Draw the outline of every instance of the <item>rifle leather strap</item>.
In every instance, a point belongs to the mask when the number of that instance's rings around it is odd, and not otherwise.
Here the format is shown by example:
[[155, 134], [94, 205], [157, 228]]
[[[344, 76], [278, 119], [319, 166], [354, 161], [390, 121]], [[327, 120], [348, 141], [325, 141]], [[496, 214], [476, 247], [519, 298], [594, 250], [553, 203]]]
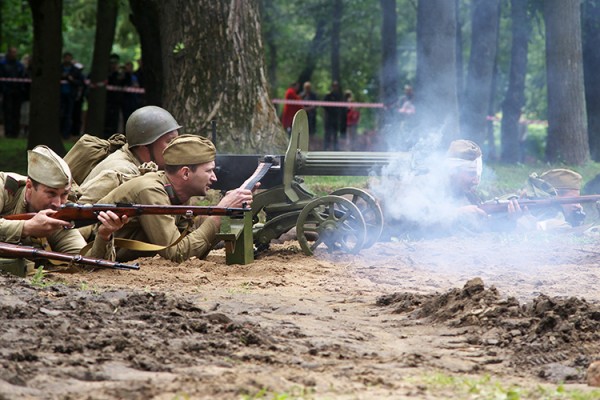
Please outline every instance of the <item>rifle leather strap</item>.
[[243, 183], [242, 188], [245, 189], [252, 190], [256, 184], [258, 182], [264, 177], [274, 163], [265, 162], [261, 162], [258, 166], [254, 173]]
[[[119, 238], [115, 238], [113, 239], [115, 247], [123, 248], [131, 250], [140, 251], [150, 251], [157, 252], [173, 246], [177, 244], [191, 232], [191, 227], [193, 224], [193, 220], [190, 220], [185, 228], [180, 235], [175, 241], [168, 245], [164, 246], [131, 239]], [[85, 255], [93, 245], [93, 241], [85, 246], [80, 252], [81, 255]]]

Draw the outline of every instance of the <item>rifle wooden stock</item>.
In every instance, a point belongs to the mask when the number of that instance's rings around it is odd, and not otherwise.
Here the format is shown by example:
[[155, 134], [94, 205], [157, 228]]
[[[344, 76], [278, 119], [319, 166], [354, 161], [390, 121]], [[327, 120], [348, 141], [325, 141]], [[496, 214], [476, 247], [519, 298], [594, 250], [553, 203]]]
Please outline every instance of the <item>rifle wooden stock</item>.
[[[565, 204], [579, 204], [600, 201], [600, 195], [586, 195], [582, 196], [562, 197], [555, 197], [540, 199], [518, 199], [517, 201], [521, 208], [527, 207], [531, 209], [538, 208], [543, 208], [554, 207]], [[489, 214], [508, 212], [508, 200], [494, 200], [496, 201], [481, 204], [479, 207]]]
[[42, 259], [54, 260], [91, 266], [123, 270], [139, 270], [139, 264], [127, 264], [101, 259], [92, 258], [83, 256], [50, 251], [29, 246], [18, 245], [0, 242], [0, 256], [7, 258], [24, 258], [33, 260]]
[[[92, 204], [84, 205], [73, 203], [68, 203], [61, 206], [56, 213], [52, 215], [52, 218], [59, 219], [70, 222], [76, 227], [80, 227], [97, 223], [97, 217], [100, 211], [111, 211], [119, 216], [126, 215], [129, 217], [134, 217], [144, 215], [179, 215], [194, 216], [198, 215], [213, 216], [223, 216], [242, 217], [244, 212], [250, 211], [250, 208], [233, 208], [206, 206], [162, 205], [152, 205], [121, 203], [113, 204]], [[26, 220], [34, 217], [37, 213], [19, 214], [8, 215], [0, 217], [9, 220]]]

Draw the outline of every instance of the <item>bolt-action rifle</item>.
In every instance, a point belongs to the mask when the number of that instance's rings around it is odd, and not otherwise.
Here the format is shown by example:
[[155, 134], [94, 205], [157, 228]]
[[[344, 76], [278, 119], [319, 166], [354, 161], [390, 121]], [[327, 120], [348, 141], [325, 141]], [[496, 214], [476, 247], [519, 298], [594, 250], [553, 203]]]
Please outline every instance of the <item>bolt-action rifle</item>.
[[[526, 207], [530, 209], [554, 207], [565, 204], [580, 204], [600, 201], [600, 195], [585, 195], [581, 196], [561, 197], [552, 197], [540, 199], [517, 199], [519, 205], [522, 208]], [[509, 200], [502, 200], [496, 199], [496, 200], [479, 205], [479, 207], [489, 214], [507, 212]]]
[[43, 259], [61, 261], [71, 264], [78, 264], [106, 268], [125, 270], [140, 270], [139, 264], [126, 264], [102, 259], [98, 259], [75, 254], [69, 254], [41, 249], [29, 246], [19, 245], [0, 242], [0, 257], [9, 258], [24, 258], [32, 260], [36, 260]]
[[[102, 211], [111, 211], [120, 216], [126, 215], [129, 217], [134, 217], [142, 215], [183, 215], [190, 217], [198, 215], [211, 216], [220, 216], [243, 217], [244, 212], [250, 211], [250, 208], [233, 208], [210, 206], [163, 205], [150, 205], [125, 203], [107, 204], [88, 204], [84, 205], [73, 203], [68, 203], [61, 206], [51, 217], [70, 222], [73, 226], [77, 228], [98, 223], [97, 216]], [[37, 213], [25, 213], [21, 214], [6, 215], [0, 217], [9, 220], [27, 220], [34, 217]]]

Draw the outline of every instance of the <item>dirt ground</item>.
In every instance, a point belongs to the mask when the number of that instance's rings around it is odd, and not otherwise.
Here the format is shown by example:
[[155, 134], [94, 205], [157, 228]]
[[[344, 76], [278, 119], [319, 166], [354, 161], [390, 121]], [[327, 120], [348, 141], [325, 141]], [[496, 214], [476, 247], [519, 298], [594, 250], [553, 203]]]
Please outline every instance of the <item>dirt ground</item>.
[[457, 391], [454, 386], [434, 384], [430, 377], [441, 376], [492, 379], [507, 387], [555, 387], [562, 381], [566, 390], [593, 391], [586, 384], [586, 367], [599, 356], [600, 301], [599, 236], [486, 236], [378, 243], [356, 255], [329, 253], [320, 247], [312, 258], [302, 254], [295, 240], [273, 245], [250, 266], [226, 266], [224, 250], [213, 251], [206, 261], [194, 259], [178, 265], [158, 258], [139, 259], [140, 271], [100, 270], [50, 274], [45, 281], [64, 282], [46, 286], [32, 285], [30, 280], [0, 274], [0, 399], [229, 399], [252, 398], [391, 399], [502, 398]]

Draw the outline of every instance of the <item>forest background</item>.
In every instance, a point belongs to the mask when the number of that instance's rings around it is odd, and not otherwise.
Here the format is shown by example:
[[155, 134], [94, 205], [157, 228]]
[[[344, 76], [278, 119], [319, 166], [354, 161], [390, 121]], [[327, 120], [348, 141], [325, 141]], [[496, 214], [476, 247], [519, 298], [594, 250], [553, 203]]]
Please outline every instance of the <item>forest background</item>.
[[[281, 98], [291, 82], [310, 80], [321, 98], [335, 79], [341, 82], [343, 89], [351, 89], [357, 102], [395, 104], [407, 83], [415, 88], [416, 119], [410, 129], [396, 120], [393, 107], [382, 109], [363, 108], [360, 133], [378, 135], [384, 148], [404, 149], [436, 133], [441, 145], [460, 136], [474, 140], [484, 148], [487, 159], [513, 164], [529, 160], [581, 166], [600, 159], [600, 84], [595, 76], [600, 67], [600, 54], [595, 48], [600, 41], [600, 0], [346, 0], [289, 2], [282, 0], [231, 2], [164, 0], [0, 0], [0, 51], [15, 45], [21, 54], [33, 54], [32, 109], [28, 149], [43, 142], [63, 154], [65, 149], [58, 131], [58, 81], [61, 53], [71, 51], [94, 82], [105, 78], [110, 52], [118, 53], [123, 61], [144, 59], [148, 102], [166, 107], [189, 131], [207, 135], [212, 119], [218, 121], [220, 151], [267, 152], [284, 149], [288, 142], [271, 99]], [[89, 96], [88, 131], [94, 135], [103, 113], [101, 88]], [[523, 127], [527, 127], [528, 136], [523, 140]]]

